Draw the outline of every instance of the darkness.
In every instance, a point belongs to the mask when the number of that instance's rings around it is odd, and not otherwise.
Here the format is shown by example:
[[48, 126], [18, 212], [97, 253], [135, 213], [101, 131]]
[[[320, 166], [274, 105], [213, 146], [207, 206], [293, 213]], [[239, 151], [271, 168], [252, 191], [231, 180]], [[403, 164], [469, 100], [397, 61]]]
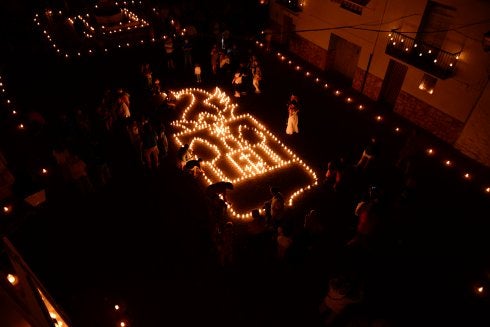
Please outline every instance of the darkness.
[[[236, 250], [234, 264], [221, 266], [212, 235], [213, 225], [203, 187], [199, 182], [175, 168], [175, 145], [168, 125], [170, 152], [157, 172], [149, 173], [131, 159], [127, 148], [116, 141], [117, 136], [76, 143], [78, 151], [87, 157], [98, 148], [108, 157], [113, 175], [110, 182], [89, 195], [82, 195], [62, 181], [51, 153], [61, 137], [74, 133], [74, 126], [60, 120], [64, 113], [68, 118], [79, 108], [95, 121], [95, 111], [106, 89], [122, 87], [129, 90], [135, 110], [143, 110], [147, 103], [141, 94], [138, 69], [141, 63], [149, 62], [166, 88], [173, 90], [196, 86], [191, 72], [183, 70], [181, 61], [174, 73], [164, 66], [162, 45], [146, 46], [97, 56], [68, 60], [55, 55], [33, 24], [33, 14], [46, 5], [63, 8], [63, 1], [20, 2], [11, 0], [0, 2], [2, 51], [0, 65], [2, 80], [20, 115], [13, 119], [2, 103], [0, 146], [16, 178], [15, 195], [19, 200], [44, 186], [48, 199], [40, 208], [21, 207], [2, 229], [68, 317], [71, 326], [114, 326], [123, 318], [132, 326], [192, 325], [237, 326], [320, 326], [317, 309], [326, 292], [329, 277], [348, 272], [354, 274], [364, 283], [365, 302], [337, 322], [335, 326], [373, 325], [383, 323], [395, 326], [431, 326], [447, 324], [470, 326], [489, 326], [488, 297], [475, 296], [474, 284], [490, 287], [488, 197], [479, 187], [480, 183], [468, 183], [460, 178], [459, 171], [440, 165], [446, 154], [488, 181], [488, 169], [455, 152], [447, 145], [422, 132], [424, 144], [433, 144], [440, 152], [432, 158], [420, 153], [415, 162], [417, 187], [405, 203], [400, 200], [404, 175], [394, 164], [412, 125], [390, 113], [384, 126], [371, 119], [378, 109], [376, 104], [350, 90], [345, 92], [366, 103], [367, 111], [356, 111], [346, 102], [279, 62], [274, 52], [267, 53], [255, 45], [254, 38], [267, 22], [265, 10], [254, 1], [164, 1], [150, 3], [148, 7], [168, 8], [171, 17], [196, 26], [199, 36], [194, 40], [193, 57], [203, 64], [204, 88], [211, 92], [217, 84], [238, 103], [240, 112], [249, 112], [266, 125], [323, 178], [328, 161], [344, 156], [350, 164], [357, 161], [367, 140], [374, 135], [381, 141], [382, 161], [371, 176], [359, 175], [361, 185], [349, 195], [335, 193], [323, 185], [305, 195], [291, 211], [293, 226], [301, 226], [305, 213], [312, 209], [318, 210], [326, 228], [319, 246], [311, 251], [306, 250], [299, 235], [288, 261], [279, 261], [264, 250], [254, 251], [246, 237], [247, 223], [235, 221]], [[233, 98], [229, 75], [213, 79], [208, 63], [214, 23], [229, 30], [243, 57], [255, 52], [264, 69], [263, 93]], [[380, 241], [370, 250], [353, 250], [345, 246], [355, 231], [357, 218], [352, 214], [366, 187], [374, 183], [382, 189], [389, 206], [385, 230]], [[303, 109], [300, 118], [300, 134], [288, 137], [284, 132], [285, 119], [284, 107], [292, 90], [299, 93]], [[15, 125], [34, 111], [41, 113], [47, 122], [44, 127], [19, 133]], [[82, 10], [86, 1], [69, 1], [72, 11]], [[403, 132], [395, 136], [388, 123], [400, 125]], [[49, 176], [39, 176], [39, 167], [48, 167]], [[267, 185], [256, 184], [254, 192], [263, 192]], [[285, 188], [289, 179], [272, 180]], [[114, 303], [122, 306], [118, 313], [113, 310]], [[334, 78], [325, 76], [329, 83], [336, 86]], [[169, 121], [176, 117], [171, 113], [164, 117]]]

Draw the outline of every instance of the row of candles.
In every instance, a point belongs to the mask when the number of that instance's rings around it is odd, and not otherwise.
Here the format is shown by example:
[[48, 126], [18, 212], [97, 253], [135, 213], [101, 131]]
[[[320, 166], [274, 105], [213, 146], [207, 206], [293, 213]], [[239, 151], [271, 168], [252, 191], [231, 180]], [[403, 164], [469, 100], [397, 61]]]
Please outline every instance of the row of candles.
[[[15, 119], [14, 124], [15, 127], [18, 131], [23, 132], [28, 128], [27, 124], [21, 120], [22, 113], [16, 106], [13, 100], [7, 96], [6, 83], [4, 77], [0, 74], [0, 108], [7, 111], [11, 119]], [[38, 288], [39, 296], [46, 307], [55, 327], [65, 327], [69, 326], [42, 292]], [[125, 317], [122, 306], [118, 304], [114, 304], [113, 309], [117, 314], [117, 326], [122, 327], [130, 327], [129, 319]], [[14, 214], [15, 210], [14, 199], [9, 199], [6, 203], [1, 203], [0, 216], [10, 216]], [[21, 282], [16, 274], [8, 271], [4, 276], [10, 285], [15, 288], [19, 287]], [[49, 173], [47, 167], [39, 167], [37, 173], [41, 176], [47, 176]]]
[[[487, 287], [490, 276], [488, 274], [486, 280], [482, 280], [473, 282], [470, 287], [472, 292], [478, 297], [483, 298], [487, 298], [488, 292]], [[322, 81], [322, 79], [314, 73], [309, 71], [305, 71], [304, 74], [305, 77], [313, 80], [317, 84], [326, 89], [334, 89], [333, 94], [338, 97], [342, 96], [345, 92], [339, 88], [335, 88]], [[303, 72], [304, 70], [303, 66], [299, 63], [295, 63], [292, 59], [288, 59], [285, 55], [278, 51], [275, 56], [282, 62], [286, 63], [296, 71]], [[344, 101], [349, 104], [352, 104], [357, 110], [362, 111], [366, 109], [366, 105], [360, 102], [356, 102], [354, 96], [345, 96]], [[468, 181], [472, 180], [476, 182], [481, 180], [478, 176], [474, 176], [468, 169], [462, 169], [461, 176], [464, 180]], [[424, 150], [428, 157], [434, 157], [438, 151], [433, 146], [428, 146]], [[441, 161], [442, 165], [446, 167], [455, 167], [456, 166], [453, 160], [444, 157]], [[385, 122], [386, 120], [384, 116], [374, 113], [372, 116], [376, 122]], [[480, 188], [484, 193], [490, 195], [490, 185], [481, 185]], [[402, 132], [401, 126], [393, 125], [391, 128], [396, 135]], [[256, 45], [260, 48], [265, 49], [265, 44], [256, 40]], [[309, 189], [311, 185], [306, 188]], [[459, 59], [459, 55], [458, 57], [455, 59]], [[293, 194], [294, 197], [297, 194]]]
[[[146, 37], [132, 41], [122, 41], [114, 45], [106, 46], [101, 49], [90, 45], [87, 49], [72, 50], [62, 49], [56, 42], [54, 37], [50, 31], [50, 27], [47, 21], [42, 21], [42, 16], [36, 13], [33, 20], [35, 25], [41, 30], [43, 36], [58, 55], [67, 59], [93, 55], [98, 53], [107, 54], [115, 50], [136, 47], [148, 44], [153, 44], [158, 41], [150, 31]], [[150, 27], [150, 23], [125, 7], [131, 5], [141, 7], [143, 6], [142, 1], [124, 1], [122, 2], [115, 2], [115, 6], [122, 7], [121, 11], [129, 21], [130, 24], [124, 24], [121, 22], [116, 26], [110, 26], [100, 25], [101, 35], [112, 35], [118, 33], [133, 31]], [[66, 17], [66, 20], [71, 28], [78, 19], [86, 29], [81, 34], [88, 39], [93, 39], [96, 34], [96, 28], [89, 23], [90, 15], [87, 13], [83, 15], [79, 14], [73, 17]], [[182, 28], [166, 34], [162, 36], [163, 40], [173, 37], [184, 37], [187, 32], [186, 28]], [[64, 14], [62, 10], [46, 10], [45, 15], [48, 19], [54, 15], [62, 17]], [[157, 8], [152, 8], [152, 13], [156, 15], [159, 14]], [[178, 25], [175, 20], [171, 19], [171, 25], [175, 27]], [[93, 7], [97, 9], [98, 5]]]
[[[286, 55], [277, 51], [276, 56], [281, 62], [285, 63], [292, 68], [292, 69], [301, 73], [304, 72], [304, 76], [310, 79], [320, 86], [327, 90], [333, 89], [333, 95], [340, 97], [344, 96], [345, 91], [334, 87], [323, 81], [321, 77], [317, 76], [314, 72], [304, 71], [303, 65], [296, 63], [291, 59], [286, 57]], [[481, 178], [472, 174], [472, 172], [468, 169], [462, 168], [460, 175], [465, 181], [484, 182]], [[344, 98], [345, 103], [351, 104], [355, 108], [360, 111], [367, 109], [366, 105], [357, 101], [354, 97], [349, 95]], [[424, 150], [428, 157], [433, 157], [437, 155], [439, 151], [433, 146], [428, 146]], [[446, 167], [456, 168], [456, 165], [455, 161], [448, 158], [441, 158], [442, 165]], [[385, 116], [373, 112], [373, 118], [376, 122], [388, 124]], [[482, 184], [479, 188], [486, 194], [490, 195], [490, 184]], [[390, 129], [396, 134], [400, 134], [402, 131], [402, 127], [394, 124]], [[266, 46], [261, 42], [256, 40], [256, 44], [259, 48], [263, 48]]]
[[[87, 55], [91, 56], [99, 52], [105, 54], [117, 49], [130, 48], [155, 43], [157, 40], [148, 33], [148, 38], [142, 38], [138, 40], [122, 42], [111, 46], [106, 46], [102, 49], [92, 46], [87, 49], [81, 50], [74, 50], [70, 51], [59, 46], [50, 30], [50, 27], [47, 21], [43, 21], [42, 16], [36, 13], [33, 19], [34, 23], [41, 31], [42, 35], [57, 54], [67, 59], [72, 58], [81, 57]], [[115, 28], [101, 25], [101, 33], [104, 35], [126, 32], [149, 27], [150, 25], [147, 21], [139, 17], [134, 13], [126, 8], [122, 8], [123, 14], [133, 23], [126, 26], [122, 24]], [[92, 39], [95, 35], [96, 30], [89, 22], [90, 16], [88, 13], [84, 15], [79, 15], [72, 17], [67, 17], [66, 20], [72, 28], [76, 20], [82, 22], [85, 29], [82, 33], [86, 38]], [[49, 11], [45, 14], [49, 16], [56, 14], [62, 16], [63, 11]], [[180, 33], [183, 37], [186, 31], [184, 29]], [[166, 35], [162, 38], [167, 39]]]
[[[190, 101], [183, 111], [180, 119], [172, 122], [173, 126], [181, 130], [173, 135], [178, 146], [183, 146], [185, 137], [191, 137], [190, 148], [199, 143], [205, 147], [212, 149], [216, 155], [210, 162], [205, 161], [201, 164], [205, 167], [203, 176], [208, 185], [220, 181], [228, 181], [236, 185], [241, 182], [248, 181], [257, 176], [272, 173], [279, 169], [294, 165], [299, 165], [310, 178], [310, 184], [293, 191], [287, 201], [288, 205], [292, 206], [296, 198], [318, 184], [318, 179], [316, 173], [262, 124], [249, 114], [235, 115], [236, 104], [232, 104], [228, 95], [217, 87], [213, 94], [199, 88], [187, 88], [175, 93], [175, 98], [189, 97]], [[233, 173], [238, 178], [232, 179], [220, 168], [219, 162], [223, 157], [236, 169]], [[237, 212], [231, 204], [228, 209], [233, 217], [243, 219], [250, 219], [252, 216], [251, 212]], [[253, 144], [244, 139], [243, 134], [247, 128], [257, 136], [259, 140]], [[203, 137], [194, 136], [198, 133], [203, 131], [208, 133], [219, 140], [218, 145]], [[205, 108], [209, 108], [211, 112], [207, 111], [195, 112], [201, 109], [196, 101], [197, 93], [206, 98], [201, 102]], [[238, 126], [238, 135], [233, 134], [229, 126], [236, 122], [244, 122]], [[281, 155], [270, 147], [275, 146], [280, 149]], [[213, 98], [221, 105], [219, 107], [212, 102]], [[233, 143], [234, 147], [230, 147], [229, 143]]]
[[[15, 105], [13, 100], [8, 97], [7, 94], [5, 82], [3, 76], [0, 75], [0, 87], [1, 93], [0, 95], [1, 107], [5, 107], [8, 114], [12, 119], [15, 119], [15, 127], [18, 131], [23, 132], [27, 127], [25, 122], [21, 118], [21, 113]], [[14, 205], [11, 200], [11, 202], [2, 204], [1, 212], [6, 215], [8, 215], [12, 213], [14, 209]], [[37, 173], [41, 176], [48, 176], [48, 171], [47, 167], [39, 167], [38, 171]]]

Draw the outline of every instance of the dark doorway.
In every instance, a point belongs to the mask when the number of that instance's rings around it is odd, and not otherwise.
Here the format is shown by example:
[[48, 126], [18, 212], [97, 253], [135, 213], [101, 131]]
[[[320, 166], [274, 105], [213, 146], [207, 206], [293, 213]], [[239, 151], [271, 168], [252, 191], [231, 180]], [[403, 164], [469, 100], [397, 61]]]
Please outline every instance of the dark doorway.
[[378, 102], [385, 105], [391, 109], [395, 106], [396, 100], [398, 96], [402, 86], [407, 70], [407, 66], [400, 63], [396, 61], [391, 59], [387, 68], [381, 89], [378, 99]]
[[329, 55], [327, 70], [331, 74], [347, 85], [351, 85], [358, 65], [358, 61], [361, 49], [361, 47], [342, 38], [332, 33], [330, 39], [328, 51]]
[[287, 48], [288, 48], [290, 40], [291, 40], [294, 33], [296, 27], [295, 26], [291, 17], [286, 15], [284, 15], [283, 22], [283, 26], [281, 36], [281, 44]]

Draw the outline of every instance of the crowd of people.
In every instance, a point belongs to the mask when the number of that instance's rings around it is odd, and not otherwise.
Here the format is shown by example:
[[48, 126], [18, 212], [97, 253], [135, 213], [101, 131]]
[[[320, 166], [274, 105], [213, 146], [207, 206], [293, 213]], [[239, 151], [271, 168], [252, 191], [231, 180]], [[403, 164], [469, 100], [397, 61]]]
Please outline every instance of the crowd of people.
[[[108, 86], [95, 107], [82, 107], [59, 115], [58, 119], [47, 124], [50, 128], [50, 152], [54, 171], [60, 185], [71, 190], [78, 197], [89, 197], [106, 187], [113, 178], [123, 178], [128, 175], [153, 176], [163, 169], [170, 170], [182, 179], [190, 178], [206, 200], [208, 225], [218, 264], [226, 270], [248, 264], [263, 266], [273, 265], [283, 272], [293, 269], [303, 269], [305, 273], [319, 273], [324, 283], [313, 300], [316, 304], [310, 319], [318, 326], [389, 325], [389, 319], [366, 313], [373, 291], [365, 286], [365, 277], [374, 271], [362, 263], [389, 248], [395, 251], [402, 235], [397, 224], [409, 214], [417, 184], [417, 152], [409, 145], [400, 152], [398, 167], [404, 178], [398, 193], [388, 195], [379, 178], [380, 172], [386, 165], [381, 141], [372, 137], [354, 161], [342, 156], [326, 162], [320, 178], [320, 185], [314, 192], [313, 201], [294, 207], [287, 206], [282, 189], [275, 185], [264, 185], [270, 192], [262, 206], [253, 210], [251, 219], [247, 221], [234, 220], [227, 211], [231, 193], [236, 192], [236, 187], [228, 181], [220, 181], [207, 186], [200, 184], [199, 177], [203, 172], [201, 165], [203, 159], [187, 144], [175, 147], [169, 137], [171, 119], [175, 118], [180, 107], [171, 89], [176, 75], [190, 70], [188, 85], [198, 86], [216, 84], [231, 90], [236, 99], [253, 93], [264, 97], [263, 77], [266, 70], [258, 54], [248, 48], [241, 48], [229, 38], [212, 41], [205, 49], [198, 49], [191, 39], [176, 40], [167, 36], [158, 61], [143, 60], [136, 69], [138, 73], [132, 89], [115, 85]], [[284, 135], [299, 134], [299, 113], [304, 111], [299, 96], [293, 92], [288, 99], [286, 109], [280, 105], [278, 111], [288, 118]], [[336, 231], [343, 235], [331, 236]], [[176, 44], [182, 44], [182, 48], [176, 49]]]

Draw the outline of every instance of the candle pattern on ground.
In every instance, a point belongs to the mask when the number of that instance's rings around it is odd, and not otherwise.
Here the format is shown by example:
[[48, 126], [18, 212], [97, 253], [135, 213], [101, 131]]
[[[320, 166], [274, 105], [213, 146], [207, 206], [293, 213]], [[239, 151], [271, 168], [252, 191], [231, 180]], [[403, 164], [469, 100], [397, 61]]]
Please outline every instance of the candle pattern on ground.
[[[196, 88], [189, 88], [174, 93], [178, 103], [178, 109], [182, 110], [180, 118], [172, 122], [175, 132], [173, 136], [178, 146], [188, 144], [196, 156], [203, 159], [201, 166], [205, 183], [210, 184], [220, 181], [229, 181], [235, 185], [228, 208], [231, 216], [238, 218], [250, 218], [252, 209], [261, 207], [265, 201], [270, 198], [270, 194], [264, 192], [265, 184], [275, 181], [282, 181], [286, 203], [291, 206], [297, 197], [317, 184], [317, 177], [314, 171], [308, 166], [290, 149], [285, 145], [262, 124], [250, 114], [235, 114], [238, 105], [231, 103], [229, 96], [218, 88], [212, 93]], [[248, 188], [252, 194], [245, 193]]]

